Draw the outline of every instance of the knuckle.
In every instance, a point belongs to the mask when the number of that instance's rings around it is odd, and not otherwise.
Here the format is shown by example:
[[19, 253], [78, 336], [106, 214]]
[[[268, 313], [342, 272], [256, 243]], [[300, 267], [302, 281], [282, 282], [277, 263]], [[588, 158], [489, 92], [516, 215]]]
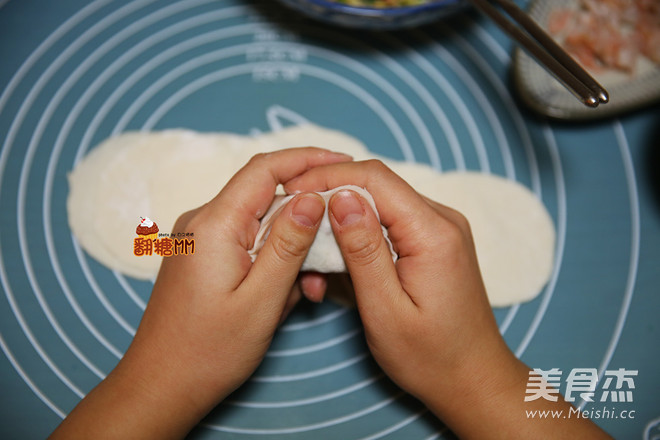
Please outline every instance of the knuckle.
[[179, 216], [173, 227], [172, 232], [189, 232], [193, 233], [198, 237], [206, 237], [208, 238], [225, 236], [232, 233], [232, 219], [228, 216], [216, 216], [211, 209], [208, 209], [208, 203], [198, 208], [186, 212]]
[[177, 218], [173, 227], [173, 230], [176, 231], [193, 228], [198, 226], [204, 222], [201, 218], [203, 215], [203, 207], [200, 207], [183, 213]]
[[381, 241], [377, 240], [371, 240], [367, 237], [362, 237], [358, 239], [348, 240], [344, 245], [343, 249], [344, 257], [351, 262], [360, 266], [368, 266], [375, 262], [378, 258], [381, 245]]
[[459, 230], [463, 232], [463, 234], [467, 235], [471, 234], [471, 229], [469, 221], [465, 215], [458, 211], [452, 209], [453, 216], [452, 221]]
[[377, 159], [370, 159], [365, 161], [365, 164], [370, 172], [377, 174], [388, 171], [390, 171], [389, 167], [382, 162], [381, 160]]
[[470, 246], [470, 236], [455, 223], [447, 223], [443, 229], [442, 238], [442, 245], [445, 251], [453, 255], [463, 255]]
[[446, 221], [443, 226], [442, 233], [443, 238], [444, 236], [444, 241], [457, 244], [464, 241], [464, 232], [458, 224], [450, 221]]
[[254, 155], [250, 158], [247, 165], [251, 167], [256, 166], [260, 166], [260, 165], [268, 160], [268, 157], [272, 155], [272, 153], [266, 152], [262, 152]]
[[307, 249], [306, 242], [293, 234], [288, 234], [285, 236], [277, 234], [271, 234], [272, 246], [275, 253], [280, 260], [289, 261], [302, 258], [306, 255]]
[[177, 218], [173, 227], [174, 230], [178, 230], [184, 228], [189, 224], [192, 219], [194, 214], [190, 211], [189, 211], [182, 214]]
[[437, 249], [443, 249], [450, 252], [455, 252], [462, 248], [466, 244], [468, 235], [466, 233], [464, 226], [455, 221], [440, 217], [436, 221], [433, 230], [437, 232], [427, 236], [427, 244]]

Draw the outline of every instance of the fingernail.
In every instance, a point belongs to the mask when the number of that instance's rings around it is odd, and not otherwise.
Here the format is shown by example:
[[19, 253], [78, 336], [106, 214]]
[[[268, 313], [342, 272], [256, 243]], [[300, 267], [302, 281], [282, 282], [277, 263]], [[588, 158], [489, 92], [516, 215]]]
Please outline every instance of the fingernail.
[[320, 221], [325, 209], [323, 200], [320, 196], [313, 194], [307, 194], [296, 198], [295, 203], [292, 208], [292, 217], [294, 221], [301, 225], [308, 227], [314, 226]]
[[332, 197], [331, 208], [333, 215], [341, 226], [347, 226], [357, 222], [364, 216], [364, 208], [357, 195], [351, 191], [345, 190], [339, 192]]
[[309, 278], [309, 274], [307, 277], [303, 276], [300, 280], [300, 288], [303, 294], [306, 298], [312, 302], [317, 303], [323, 302], [324, 297], [327, 287], [327, 282], [325, 278], [317, 276]]

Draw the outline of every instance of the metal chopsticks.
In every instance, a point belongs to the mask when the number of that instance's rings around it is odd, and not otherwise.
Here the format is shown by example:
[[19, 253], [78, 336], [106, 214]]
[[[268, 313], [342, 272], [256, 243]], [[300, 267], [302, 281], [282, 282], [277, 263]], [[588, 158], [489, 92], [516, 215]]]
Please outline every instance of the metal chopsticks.
[[[596, 107], [601, 103], [607, 103], [609, 99], [608, 92], [549, 36], [542, 28], [511, 0], [469, 0], [474, 6], [489, 17], [504, 31], [517, 41], [542, 64], [576, 96], [586, 105], [590, 107]], [[498, 5], [528, 33], [524, 32], [512, 22], [507, 19], [493, 4]]]

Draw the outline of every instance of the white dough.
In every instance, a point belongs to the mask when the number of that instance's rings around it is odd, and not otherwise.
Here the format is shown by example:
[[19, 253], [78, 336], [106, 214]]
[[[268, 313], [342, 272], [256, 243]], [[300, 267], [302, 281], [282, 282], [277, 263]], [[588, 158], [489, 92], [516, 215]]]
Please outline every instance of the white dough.
[[[368, 202], [379, 219], [377, 208], [372, 196], [366, 189], [353, 185], [344, 185], [328, 191], [317, 193], [325, 200], [326, 208], [313, 243], [302, 266], [301, 271], [312, 271], [324, 273], [339, 273], [346, 272], [346, 267], [339, 247], [335, 239], [329, 218], [327, 206], [332, 195], [342, 190], [351, 190], [357, 193]], [[281, 209], [295, 196], [292, 195], [276, 199], [271, 205], [261, 222], [260, 228], [256, 236], [254, 246], [248, 252], [253, 262], [255, 261], [259, 252], [263, 246], [275, 220]], [[381, 225], [382, 231], [391, 252], [393, 261], [397, 260], [397, 256], [389, 239], [387, 229]]]
[[491, 306], [503, 307], [531, 300], [538, 294], [550, 278], [554, 265], [555, 232], [552, 220], [546, 209], [530, 190], [519, 184], [498, 176], [474, 172], [453, 172], [444, 174], [434, 187], [420, 187], [420, 192], [460, 212], [469, 220], [474, 240], [481, 271]]
[[160, 265], [160, 256], [133, 256], [133, 240], [136, 236], [135, 230], [141, 217], [149, 217], [155, 221], [161, 232], [171, 232], [175, 221], [181, 213], [199, 206], [211, 199], [227, 181], [254, 152], [242, 137], [231, 135], [207, 135], [181, 130], [173, 130], [155, 133], [127, 133], [108, 139], [90, 153], [69, 175], [70, 192], [67, 207], [70, 227], [80, 244], [90, 255], [110, 268], [139, 279], [154, 278]]
[[[204, 204], [218, 193], [225, 184], [254, 154], [299, 146], [313, 145], [350, 154], [357, 160], [379, 158], [421, 193], [461, 212], [470, 220], [482, 274], [492, 306], [506, 306], [532, 299], [539, 293], [551, 275], [554, 259], [555, 233], [551, 218], [543, 205], [532, 192], [518, 183], [496, 176], [473, 172], [438, 173], [429, 166], [388, 160], [370, 153], [362, 143], [347, 134], [310, 124], [305, 124], [253, 137], [224, 133], [203, 134], [185, 130], [126, 133], [110, 138], [92, 150], [69, 174], [70, 191], [67, 206], [70, 227], [79, 244], [91, 256], [109, 268], [138, 279], [152, 279], [157, 275], [161, 256], [133, 256], [133, 242], [140, 217], [150, 217], [158, 226], [161, 233], [169, 233], [181, 213]], [[310, 252], [308, 268], [330, 272], [343, 270], [343, 263], [328, 223]], [[332, 256], [322, 257], [333, 245]]]

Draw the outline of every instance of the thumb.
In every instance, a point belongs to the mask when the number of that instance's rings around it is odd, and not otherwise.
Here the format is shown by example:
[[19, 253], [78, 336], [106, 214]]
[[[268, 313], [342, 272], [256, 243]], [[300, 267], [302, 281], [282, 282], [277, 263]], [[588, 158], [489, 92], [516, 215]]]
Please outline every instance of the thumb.
[[243, 284], [249, 291], [259, 291], [264, 292], [260, 300], [270, 297], [277, 301], [281, 300], [283, 306], [290, 291], [295, 282], [301, 267], [313, 242], [325, 210], [325, 204], [323, 198], [314, 193], [297, 194], [282, 210], [274, 222], [272, 228], [247, 277]]
[[342, 190], [333, 195], [329, 202], [329, 215], [337, 243], [340, 248], [355, 289], [358, 305], [381, 307], [383, 301], [394, 300], [401, 291], [401, 287], [389, 248], [384, 238], [379, 220], [370, 205], [358, 194], [349, 190]]

